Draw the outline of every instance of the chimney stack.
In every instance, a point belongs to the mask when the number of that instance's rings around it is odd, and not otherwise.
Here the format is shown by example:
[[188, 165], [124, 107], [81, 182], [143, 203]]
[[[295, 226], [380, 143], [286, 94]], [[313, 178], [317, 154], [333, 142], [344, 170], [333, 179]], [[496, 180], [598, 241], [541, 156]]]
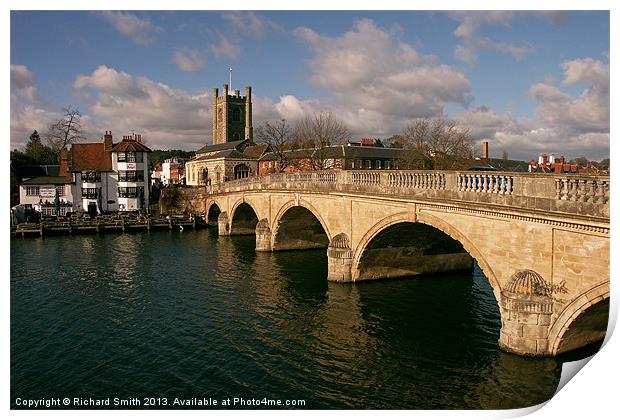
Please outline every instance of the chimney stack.
[[542, 156], [542, 164], [543, 166], [547, 166], [548, 160], [547, 161], [547, 156], [548, 155], [544, 154]]
[[482, 146], [482, 159], [485, 160], [489, 159], [488, 146], [488, 141], [484, 141]]
[[110, 132], [106, 131], [104, 137], [104, 149], [106, 152], [110, 152], [112, 150], [113, 144], [113, 138], [111, 130]]
[[565, 157], [562, 155], [560, 159], [560, 162], [563, 166], [565, 163]]

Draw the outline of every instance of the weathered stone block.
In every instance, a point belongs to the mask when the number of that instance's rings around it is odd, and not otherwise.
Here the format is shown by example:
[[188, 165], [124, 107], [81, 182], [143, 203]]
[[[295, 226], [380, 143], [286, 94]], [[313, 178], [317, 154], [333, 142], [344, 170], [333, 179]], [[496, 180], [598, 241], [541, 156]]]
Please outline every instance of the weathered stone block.
[[538, 315], [538, 324], [542, 326], [549, 326], [551, 323], [551, 315], [545, 314], [542, 314]]
[[519, 313], [518, 317], [518, 321], [523, 324], [537, 325], [538, 323], [538, 314], [534, 313]]
[[542, 338], [547, 337], [549, 328], [548, 326], [536, 325], [523, 325], [523, 337], [528, 338]]
[[510, 336], [509, 343], [509, 348], [514, 352], [519, 354], [528, 355], [537, 355], [537, 343], [536, 339], [532, 339], [519, 337]]

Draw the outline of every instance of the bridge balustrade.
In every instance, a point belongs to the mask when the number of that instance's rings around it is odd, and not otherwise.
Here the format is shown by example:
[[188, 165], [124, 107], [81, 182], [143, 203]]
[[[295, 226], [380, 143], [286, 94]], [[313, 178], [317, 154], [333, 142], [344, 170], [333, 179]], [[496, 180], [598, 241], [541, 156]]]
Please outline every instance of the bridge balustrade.
[[231, 192], [258, 190], [285, 190], [358, 193], [427, 199], [435, 201], [455, 201], [506, 206], [539, 211], [570, 213], [577, 215], [609, 218], [609, 199], [610, 181], [608, 176], [541, 174], [496, 172], [438, 171], [392, 170], [357, 170], [351, 171], [342, 170], [338, 171], [325, 171], [271, 174], [245, 178], [207, 186], [207, 193], [216, 194]]
[[458, 190], [461, 191], [481, 193], [504, 194], [512, 195], [514, 191], [514, 180], [512, 176], [480, 173], [458, 173]]
[[608, 203], [609, 199], [609, 180], [603, 179], [596, 179], [566, 177], [555, 179], [556, 185], [556, 198], [560, 200], [574, 201], [578, 202], [604, 204]]

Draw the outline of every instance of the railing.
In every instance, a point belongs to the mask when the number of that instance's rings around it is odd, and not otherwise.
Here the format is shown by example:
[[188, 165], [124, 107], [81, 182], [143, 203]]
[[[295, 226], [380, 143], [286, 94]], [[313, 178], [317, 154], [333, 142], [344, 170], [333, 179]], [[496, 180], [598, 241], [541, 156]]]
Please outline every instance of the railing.
[[466, 173], [458, 175], [458, 190], [461, 191], [481, 193], [504, 194], [512, 194], [514, 182], [513, 176], [507, 175], [499, 175], [487, 173]]
[[420, 199], [444, 200], [502, 205], [527, 209], [576, 214], [582, 216], [609, 218], [609, 200], [610, 180], [608, 176], [541, 174], [498, 172], [380, 170], [342, 170], [338, 171], [327, 171], [272, 174], [241, 179], [213, 185], [206, 187], [209, 194], [258, 190], [282, 190], [361, 193], [376, 195], [387, 195]]
[[560, 200], [565, 200], [586, 203], [606, 204], [609, 200], [609, 179], [593, 179], [583, 178], [565, 177], [555, 179], [556, 185], [556, 198]]
[[407, 188], [422, 189], [445, 189], [446, 183], [446, 179], [445, 174], [436, 172], [414, 172], [405, 171], [401, 172], [388, 173], [388, 185], [391, 187]]

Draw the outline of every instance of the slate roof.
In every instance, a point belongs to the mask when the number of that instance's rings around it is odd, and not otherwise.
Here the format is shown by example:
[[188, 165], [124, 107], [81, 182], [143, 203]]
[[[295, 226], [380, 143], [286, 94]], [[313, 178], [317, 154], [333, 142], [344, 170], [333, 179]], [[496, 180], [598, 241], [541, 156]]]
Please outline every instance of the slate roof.
[[224, 150], [232, 149], [236, 149], [243, 143], [248, 140], [239, 140], [237, 141], [232, 141], [220, 144], [211, 145], [207, 145], [198, 150], [195, 154], [200, 154], [207, 153]]
[[[403, 149], [393, 148], [370, 147], [358, 146], [336, 145], [326, 147], [323, 149], [301, 149], [285, 152], [287, 158], [292, 160], [316, 157], [320, 157], [323, 159], [336, 159], [340, 158], [355, 159], [396, 159], [400, 157], [404, 151]], [[258, 160], [264, 161], [277, 160], [276, 153], [271, 152], [266, 154]]]
[[26, 165], [22, 166], [17, 166], [14, 168], [15, 174], [18, 180], [26, 178], [45, 176], [58, 176], [60, 169], [60, 165]]
[[192, 160], [199, 161], [211, 159], [222, 158], [226, 158], [249, 159], [253, 159], [238, 151], [234, 149], [227, 150], [223, 150], [218, 152], [214, 152], [206, 156], [199, 157]]
[[66, 177], [62, 176], [42, 176], [40, 177], [36, 177], [28, 179], [19, 183], [21, 185], [50, 185], [48, 184], [63, 185], [69, 183]]

